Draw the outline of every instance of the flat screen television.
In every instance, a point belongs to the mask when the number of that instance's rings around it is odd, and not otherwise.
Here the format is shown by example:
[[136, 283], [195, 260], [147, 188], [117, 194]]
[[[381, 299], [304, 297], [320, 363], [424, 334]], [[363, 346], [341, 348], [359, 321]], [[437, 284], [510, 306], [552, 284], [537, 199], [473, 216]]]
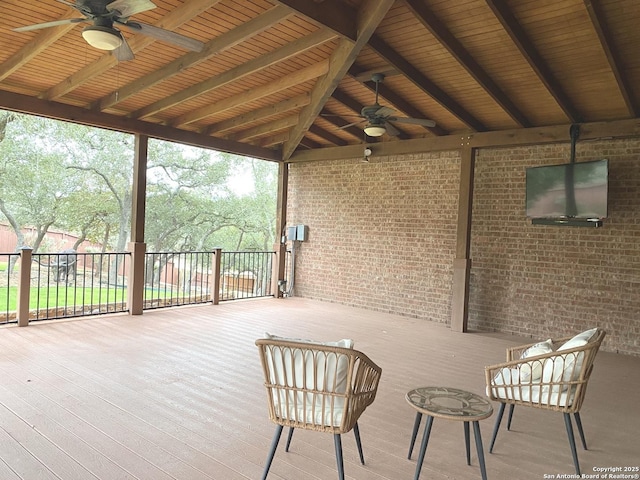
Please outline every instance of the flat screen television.
[[590, 220], [607, 218], [608, 175], [608, 160], [602, 160], [526, 168], [526, 216], [532, 219], [567, 219]]

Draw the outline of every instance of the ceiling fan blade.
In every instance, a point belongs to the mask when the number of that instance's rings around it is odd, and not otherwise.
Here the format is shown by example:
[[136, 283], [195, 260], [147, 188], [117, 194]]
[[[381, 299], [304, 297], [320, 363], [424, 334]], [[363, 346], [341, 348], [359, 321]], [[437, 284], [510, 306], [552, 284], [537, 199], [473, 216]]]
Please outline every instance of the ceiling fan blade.
[[74, 18], [72, 19], [67, 19], [48, 22], [26, 26], [13, 29], [13, 31], [22, 32], [40, 29], [46, 28], [68, 24], [82, 22], [86, 20], [86, 18]]
[[349, 123], [338, 127], [338, 129], [343, 129], [357, 125], [362, 123], [366, 121], [366, 120], [363, 119], [358, 121]]
[[385, 121], [386, 134], [392, 136], [396, 136], [400, 135], [401, 132], [396, 128], [388, 121]]
[[113, 54], [119, 62], [134, 60], [134, 54], [126, 40], [124, 36], [121, 33], [122, 40], [122, 44], [117, 48], [113, 52]]
[[155, 4], [149, 0], [115, 0], [105, 6], [109, 12], [118, 11], [120, 17], [127, 18], [136, 14], [156, 8]]
[[436, 125], [435, 121], [427, 119], [422, 119], [402, 117], [387, 117], [387, 120], [393, 121], [398, 123], [402, 123], [419, 125], [427, 127], [433, 127]]
[[71, 2], [66, 0], [56, 0], [60, 3], [62, 3], [66, 5], [70, 6], [74, 8], [78, 8], [78, 7], [75, 2]]
[[347, 117], [353, 117], [362, 118], [362, 116], [357, 114], [335, 114], [325, 113], [321, 113], [320, 116], [325, 117], [338, 117], [342, 118]]
[[191, 38], [157, 27], [137, 22], [124, 22], [118, 21], [119, 24], [130, 29], [135, 32], [138, 32], [156, 39], [170, 43], [188, 50], [198, 52], [202, 51], [204, 44], [201, 42]]
[[391, 116], [395, 111], [395, 110], [391, 108], [386, 106], [381, 106], [375, 113], [376, 116], [387, 117]]

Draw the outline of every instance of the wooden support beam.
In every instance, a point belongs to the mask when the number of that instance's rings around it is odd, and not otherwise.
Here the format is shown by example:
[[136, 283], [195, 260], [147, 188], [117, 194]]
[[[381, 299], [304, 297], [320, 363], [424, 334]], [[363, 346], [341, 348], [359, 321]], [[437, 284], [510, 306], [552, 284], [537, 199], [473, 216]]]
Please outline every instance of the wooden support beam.
[[191, 99], [261, 70], [302, 53], [333, 38], [332, 33], [325, 31], [318, 31], [286, 45], [278, 49], [235, 67], [196, 85], [187, 88], [173, 95], [162, 99], [131, 114], [132, 118], [144, 118]]
[[357, 38], [357, 12], [350, 6], [338, 0], [324, 0], [320, 3], [307, 0], [278, 0], [278, 3], [285, 5], [293, 10], [309, 19], [318, 26], [328, 28], [336, 34], [351, 41], [355, 42]]
[[286, 243], [282, 241], [285, 234], [285, 229], [287, 221], [288, 177], [289, 179], [289, 164], [281, 163], [278, 170], [278, 186], [276, 204], [277, 202], [276, 219], [276, 227], [275, 237], [277, 241], [275, 247], [277, 254], [274, 264], [273, 281], [272, 291], [277, 298], [281, 298], [283, 295], [279, 288], [279, 282], [285, 280], [286, 256]]
[[[333, 113], [327, 110], [323, 110], [321, 113], [322, 119], [332, 125], [337, 129], [343, 130], [345, 132], [360, 140], [365, 140], [365, 135], [363, 129], [352, 125], [352, 121], [345, 120], [340, 116]], [[364, 119], [363, 122], [364, 125]]]
[[295, 71], [288, 75], [273, 81], [270, 81], [260, 86], [249, 89], [237, 95], [223, 99], [213, 104], [202, 107], [189, 112], [174, 119], [171, 123], [172, 126], [179, 126], [189, 124], [210, 116], [233, 108], [240, 105], [265, 97], [319, 77], [325, 74], [329, 68], [329, 62], [325, 60], [300, 70]]
[[228, 135], [226, 138], [237, 141], [241, 141], [257, 137], [269, 135], [269, 134], [291, 127], [299, 122], [299, 115], [295, 114], [277, 120], [265, 123]]
[[146, 199], [148, 152], [148, 137], [144, 135], [136, 134], [134, 145], [135, 150], [134, 155], [131, 216], [131, 242], [145, 242], [144, 231], [144, 226]]
[[128, 308], [130, 315], [142, 315], [144, 307], [145, 267], [145, 260], [146, 246], [144, 236], [144, 230], [147, 180], [148, 140], [147, 136], [136, 134], [134, 146], [135, 150], [134, 155], [131, 215], [131, 235], [129, 247], [131, 254], [131, 264], [129, 268], [128, 289]]
[[469, 283], [471, 266], [470, 252], [473, 196], [473, 191], [475, 156], [475, 149], [466, 146], [461, 150], [460, 173], [458, 203], [458, 210], [456, 244], [456, 255], [454, 263], [450, 330], [458, 332], [466, 332], [468, 324]]
[[373, 35], [369, 42], [370, 47], [374, 49], [374, 51], [397, 69], [416, 86], [432, 98], [471, 129], [478, 131], [486, 131], [487, 127], [431, 81], [404, 58], [389, 45], [379, 36]]
[[[2, 68], [0, 72], [0, 81], [1, 81], [26, 64], [33, 58], [38, 55], [68, 32], [77, 26], [76, 22], [68, 24], [44, 29], [16, 53], [2, 63]], [[79, 12], [75, 9], [70, 9], [58, 20], [65, 20], [79, 17]]]
[[375, 30], [393, 4], [393, 0], [363, 0], [357, 13], [357, 27], [358, 37], [355, 43], [344, 39], [340, 39], [337, 47], [331, 55], [329, 69], [326, 75], [317, 82], [311, 93], [311, 103], [301, 112], [301, 122], [290, 133], [290, 138], [283, 146], [283, 160], [288, 159], [297, 148], [305, 133], [313, 123], [329, 98]]
[[267, 120], [270, 117], [293, 110], [298, 109], [306, 105], [310, 102], [310, 96], [307, 94], [301, 94], [274, 104], [231, 118], [209, 126], [204, 133], [211, 135], [218, 134], [231, 129], [255, 122]]
[[171, 62], [159, 69], [141, 78], [137, 79], [129, 84], [94, 102], [92, 108], [99, 110], [104, 110], [150, 87], [168, 79], [190, 67], [194, 66], [216, 55], [222, 51], [227, 50], [258, 34], [291, 15], [289, 10], [284, 7], [275, 7], [265, 13], [217, 37], [205, 44], [202, 52], [191, 52]]
[[630, 116], [635, 117], [639, 116], [639, 111], [632, 98], [631, 94], [632, 90], [626, 77], [621, 70], [621, 61], [617, 52], [618, 51], [613, 42], [613, 37], [605, 22], [605, 17], [599, 4], [598, 0], [584, 0], [585, 5], [589, 14], [592, 23], [616, 81], [621, 95], [624, 101]]
[[273, 161], [278, 161], [281, 157], [281, 153], [277, 151], [208, 136], [196, 132], [188, 131], [128, 118], [59, 103], [46, 101], [23, 95], [6, 92], [0, 92], [0, 108], [59, 120], [129, 133], [145, 135], [153, 138], [225, 152]]
[[523, 56], [561, 108], [571, 123], [576, 123], [581, 121], [581, 116], [549, 68], [528, 37], [526, 33], [511, 11], [505, 0], [486, 0], [488, 5]]
[[530, 121], [518, 108], [497, 84], [493, 80], [489, 74], [476, 62], [473, 56], [423, 2], [416, 0], [404, 0], [406, 4], [416, 17], [449, 52], [458, 62], [510, 117], [518, 126], [527, 127], [533, 126]]
[[286, 131], [285, 132], [281, 132], [270, 136], [261, 138], [256, 141], [250, 143], [262, 147], [270, 147], [276, 145], [283, 144], [287, 139], [288, 141], [289, 133], [290, 132]]
[[[537, 127], [490, 132], [479, 132], [467, 134], [387, 142], [376, 143], [376, 155], [399, 155], [426, 152], [458, 150], [464, 147], [475, 148], [486, 148], [525, 145], [536, 145], [565, 142], [570, 143], [569, 125]], [[604, 139], [640, 137], [640, 119], [631, 119], [606, 122], [597, 122], [580, 124], [580, 141]], [[331, 147], [298, 152], [289, 159], [290, 163], [299, 162], [358, 158], [361, 154], [361, 145], [350, 145], [343, 147]]]
[[344, 140], [338, 136], [323, 129], [315, 125], [311, 125], [309, 128], [309, 132], [335, 145], [344, 146], [348, 145], [348, 142]]

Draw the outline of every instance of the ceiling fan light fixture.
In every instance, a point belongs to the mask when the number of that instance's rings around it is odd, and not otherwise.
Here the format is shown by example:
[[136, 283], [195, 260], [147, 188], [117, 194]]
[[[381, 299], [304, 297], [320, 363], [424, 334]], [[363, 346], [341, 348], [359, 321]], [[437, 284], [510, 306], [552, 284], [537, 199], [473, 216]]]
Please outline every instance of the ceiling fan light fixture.
[[107, 27], [92, 25], [93, 26], [88, 26], [83, 30], [82, 35], [89, 45], [101, 50], [114, 50], [121, 46], [123, 42], [121, 34], [115, 30]]
[[373, 137], [377, 137], [381, 136], [386, 133], [386, 129], [383, 125], [379, 125], [374, 123], [369, 123], [364, 127], [364, 131], [367, 136]]

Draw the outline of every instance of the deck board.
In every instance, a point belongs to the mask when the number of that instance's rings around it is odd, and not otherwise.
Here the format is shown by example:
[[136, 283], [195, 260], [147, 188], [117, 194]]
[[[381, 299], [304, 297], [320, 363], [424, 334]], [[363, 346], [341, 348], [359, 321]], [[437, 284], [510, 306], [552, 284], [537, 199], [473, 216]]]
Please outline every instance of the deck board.
[[[238, 480], [260, 478], [274, 428], [268, 420], [255, 339], [267, 332], [304, 338], [331, 339], [350, 338], [384, 370], [377, 399], [360, 420], [366, 466], [360, 466], [352, 433], [342, 439], [347, 480], [394, 480], [413, 477], [417, 451], [409, 461], [406, 457], [415, 412], [404, 401], [405, 392], [420, 385], [444, 385], [484, 392], [484, 365], [503, 361], [506, 347], [530, 341], [509, 335], [486, 333], [457, 334], [442, 324], [304, 299], [292, 298], [281, 300], [266, 299], [151, 311], [137, 317], [118, 315], [33, 324], [27, 328], [3, 327], [0, 336], [0, 479], [105, 479]], [[638, 462], [635, 432], [640, 431], [640, 416], [632, 415], [640, 398], [640, 358], [599, 352], [582, 414], [589, 451], [578, 450], [583, 474], [601, 466], [635, 466]], [[487, 452], [494, 418], [481, 422], [489, 478], [541, 479], [544, 474], [574, 473], [561, 414], [518, 408], [511, 432], [501, 430], [493, 455]], [[273, 480], [319, 480], [336, 477], [335, 456], [331, 436], [297, 430], [290, 453], [279, 448], [269, 476]], [[472, 466], [465, 465], [462, 426], [457, 422], [435, 421], [421, 479], [479, 479], [477, 455], [472, 446]]]

